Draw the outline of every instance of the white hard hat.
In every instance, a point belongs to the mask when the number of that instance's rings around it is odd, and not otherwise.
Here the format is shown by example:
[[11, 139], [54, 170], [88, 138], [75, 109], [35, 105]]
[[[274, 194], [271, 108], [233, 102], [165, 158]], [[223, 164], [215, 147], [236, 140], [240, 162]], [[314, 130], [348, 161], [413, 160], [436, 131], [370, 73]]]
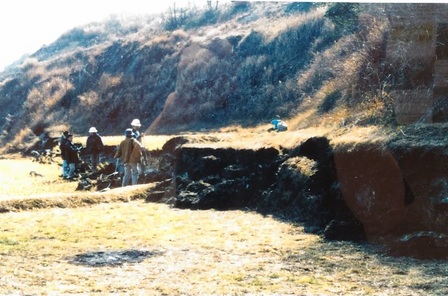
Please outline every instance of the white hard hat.
[[140, 127], [141, 125], [140, 120], [139, 119], [135, 119], [131, 122], [131, 126], [135, 126]]
[[91, 127], [89, 130], [89, 133], [94, 133], [98, 132], [96, 128], [95, 127]]

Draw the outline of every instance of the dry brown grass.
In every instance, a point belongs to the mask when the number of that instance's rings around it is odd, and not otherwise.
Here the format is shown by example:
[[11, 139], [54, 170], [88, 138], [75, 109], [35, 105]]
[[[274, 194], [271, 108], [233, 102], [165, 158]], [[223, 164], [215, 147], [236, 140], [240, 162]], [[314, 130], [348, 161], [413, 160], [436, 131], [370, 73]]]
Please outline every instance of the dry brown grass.
[[[0, 294], [69, 295], [290, 295], [443, 295], [448, 292], [445, 282], [448, 271], [446, 262], [420, 262], [412, 260], [387, 258], [376, 254], [365, 247], [341, 242], [324, 242], [316, 235], [305, 234], [301, 228], [250, 212], [234, 211], [225, 212], [177, 210], [162, 204], [150, 204], [139, 200], [126, 203], [109, 203], [74, 209], [52, 209], [4, 214], [0, 215], [0, 262], [1, 269]], [[126, 262], [126, 252], [140, 254], [134, 261]]]
[[[10, 159], [0, 160], [0, 185], [2, 190], [0, 194], [0, 200], [15, 198], [21, 198], [33, 195], [39, 195], [53, 193], [74, 191], [76, 184], [72, 182], [67, 182], [62, 180], [58, 177], [61, 173], [58, 164], [51, 165], [34, 162], [30, 159], [26, 158], [14, 158]], [[30, 175], [30, 172], [35, 172], [44, 176], [38, 176]]]
[[[61, 159], [55, 156], [54, 163], [48, 164], [44, 164], [33, 161], [32, 157], [26, 158], [19, 155], [6, 155], [0, 161], [0, 185], [2, 189], [0, 193], [0, 201], [5, 200], [13, 200], [43, 198], [58, 195], [66, 198], [85, 195], [87, 193], [79, 192], [74, 192], [77, 186], [77, 182], [68, 182], [60, 178], [61, 170]], [[161, 148], [171, 136], [144, 136], [143, 143], [146, 148], [152, 150]], [[112, 136], [103, 138], [105, 145], [118, 145], [124, 138], [124, 136]], [[83, 136], [81, 137], [75, 137], [75, 142], [85, 145], [87, 137]], [[38, 173], [43, 176], [36, 176], [30, 172]]]

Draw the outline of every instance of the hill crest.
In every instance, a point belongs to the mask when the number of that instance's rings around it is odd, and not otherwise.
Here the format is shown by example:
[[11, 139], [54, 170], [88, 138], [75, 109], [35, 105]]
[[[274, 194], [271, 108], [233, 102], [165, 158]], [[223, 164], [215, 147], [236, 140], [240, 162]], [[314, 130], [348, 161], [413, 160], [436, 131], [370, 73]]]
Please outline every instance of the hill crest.
[[391, 80], [384, 63], [386, 36], [390, 29], [387, 6], [368, 4], [328, 4], [261, 2], [254, 3], [236, 2], [216, 8], [190, 11], [169, 11], [161, 19], [154, 16], [139, 20], [112, 19], [104, 23], [95, 23], [69, 31], [53, 43], [40, 49], [18, 67], [0, 74], [0, 126], [2, 130], [0, 145], [18, 147], [46, 130], [57, 136], [65, 129], [84, 136], [90, 126], [96, 126], [104, 136], [121, 134], [135, 117], [140, 119], [147, 134], [171, 134], [189, 131], [219, 130], [227, 127], [254, 128], [267, 124], [276, 114], [287, 119], [291, 130], [321, 126], [337, 128], [372, 125], [385, 126], [395, 125], [395, 103], [389, 91]]

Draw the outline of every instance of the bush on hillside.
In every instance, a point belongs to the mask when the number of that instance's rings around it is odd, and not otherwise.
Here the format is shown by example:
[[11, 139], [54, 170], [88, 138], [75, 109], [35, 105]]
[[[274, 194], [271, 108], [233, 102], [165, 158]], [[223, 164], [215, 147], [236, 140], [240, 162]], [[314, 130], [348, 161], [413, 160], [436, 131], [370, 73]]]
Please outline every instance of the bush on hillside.
[[293, 2], [286, 7], [285, 10], [286, 13], [307, 12], [311, 11], [312, 8], [316, 6], [316, 3], [308, 2]]
[[207, 10], [199, 11], [199, 12], [193, 15], [187, 20], [186, 20], [184, 25], [185, 29], [199, 28], [200, 27], [209, 25], [217, 23], [219, 19], [221, 13], [220, 10], [209, 9]]
[[180, 8], [176, 7], [174, 2], [174, 4], [173, 5], [169, 7], [167, 13], [162, 16], [165, 30], [169, 31], [173, 31], [180, 28], [186, 24], [188, 20], [192, 18], [195, 14], [191, 9], [185, 8]]
[[319, 107], [318, 110], [320, 113], [325, 113], [329, 112], [334, 109], [337, 104], [337, 101], [342, 97], [342, 93], [341, 90], [337, 89], [326, 95], [323, 101]]
[[335, 34], [339, 37], [349, 34], [353, 33], [359, 29], [358, 14], [359, 16], [359, 4], [355, 3], [346, 3], [338, 2], [330, 5], [325, 15], [329, 19], [336, 25]]

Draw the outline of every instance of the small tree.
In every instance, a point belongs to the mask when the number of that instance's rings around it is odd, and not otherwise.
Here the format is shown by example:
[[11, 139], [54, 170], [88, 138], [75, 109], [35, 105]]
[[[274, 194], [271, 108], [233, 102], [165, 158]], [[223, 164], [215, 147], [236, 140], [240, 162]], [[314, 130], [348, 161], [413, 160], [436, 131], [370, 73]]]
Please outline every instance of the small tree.
[[184, 8], [177, 9], [175, 4], [174, 2], [172, 7], [171, 5], [168, 10], [168, 16], [165, 20], [165, 29], [171, 31], [175, 30], [179, 28], [185, 24], [189, 16], [189, 12], [188, 9]]
[[207, 6], [209, 10], [217, 10], [218, 8], [219, 1], [215, 1], [215, 6], [213, 9], [213, 4], [212, 2], [214, 1], [210, 0], [207, 0]]

